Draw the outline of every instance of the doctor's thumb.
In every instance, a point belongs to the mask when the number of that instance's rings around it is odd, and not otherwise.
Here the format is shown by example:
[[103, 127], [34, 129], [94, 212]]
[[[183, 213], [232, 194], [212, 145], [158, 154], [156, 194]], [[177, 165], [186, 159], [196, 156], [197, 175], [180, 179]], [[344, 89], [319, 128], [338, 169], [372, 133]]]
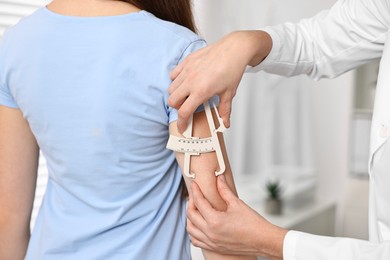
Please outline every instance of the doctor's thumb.
[[222, 174], [217, 177], [217, 185], [218, 191], [224, 201], [228, 204], [230, 204], [231, 201], [238, 198], [235, 195], [228, 186], [226, 180], [225, 176]]

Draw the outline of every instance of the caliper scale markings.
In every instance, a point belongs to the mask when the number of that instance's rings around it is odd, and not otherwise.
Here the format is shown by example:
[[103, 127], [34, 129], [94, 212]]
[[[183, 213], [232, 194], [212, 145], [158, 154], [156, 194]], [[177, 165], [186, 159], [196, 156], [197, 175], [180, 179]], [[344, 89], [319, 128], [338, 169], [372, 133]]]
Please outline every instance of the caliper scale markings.
[[[167, 148], [175, 151], [185, 153], [183, 152], [200, 153], [206, 153], [215, 151], [215, 146], [214, 148], [215, 143], [213, 142], [212, 138], [204, 138], [200, 139], [194, 138], [188, 139], [190, 138], [180, 138], [175, 136], [171, 136], [167, 145]], [[175, 142], [178, 145], [174, 145]]]

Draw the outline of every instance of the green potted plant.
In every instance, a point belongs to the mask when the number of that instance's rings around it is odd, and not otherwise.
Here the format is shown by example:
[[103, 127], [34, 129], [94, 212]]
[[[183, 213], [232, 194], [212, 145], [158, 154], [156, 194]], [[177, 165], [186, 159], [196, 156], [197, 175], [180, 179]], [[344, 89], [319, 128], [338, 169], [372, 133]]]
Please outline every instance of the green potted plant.
[[279, 181], [268, 181], [266, 185], [267, 195], [267, 197], [265, 201], [265, 209], [269, 214], [280, 215], [282, 212], [282, 207], [281, 190], [282, 192], [281, 187]]

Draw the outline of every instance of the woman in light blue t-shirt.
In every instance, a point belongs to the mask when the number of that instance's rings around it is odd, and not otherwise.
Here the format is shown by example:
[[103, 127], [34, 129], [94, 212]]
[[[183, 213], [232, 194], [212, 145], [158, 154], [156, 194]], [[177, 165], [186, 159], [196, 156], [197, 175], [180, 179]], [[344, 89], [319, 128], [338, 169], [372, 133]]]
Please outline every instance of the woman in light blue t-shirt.
[[[100, 0], [56, 0], [23, 19], [5, 33], [0, 50], [0, 259], [26, 259], [30, 260], [61, 259], [154, 259], [181, 260], [190, 259], [189, 240], [186, 231], [185, 200], [182, 196], [182, 177], [180, 167], [183, 157], [165, 148], [170, 134], [179, 135], [176, 124], [177, 111], [167, 105], [167, 89], [171, 82], [169, 73], [178, 63], [192, 52], [205, 46], [205, 42], [196, 35], [189, 0], [122, 1]], [[192, 160], [192, 171], [197, 173], [196, 181], [215, 208], [223, 210], [226, 206], [218, 194], [214, 173], [218, 166], [215, 154], [202, 155]], [[39, 150], [43, 153], [47, 161], [49, 177], [46, 191], [35, 227], [30, 237], [29, 225], [35, 188]], [[195, 114], [193, 134], [201, 137], [210, 135], [205, 114], [200, 112]], [[228, 166], [225, 175], [230, 186], [234, 188], [231, 172]], [[231, 258], [204, 251], [207, 258]], [[187, 186], [192, 182], [186, 178]]]

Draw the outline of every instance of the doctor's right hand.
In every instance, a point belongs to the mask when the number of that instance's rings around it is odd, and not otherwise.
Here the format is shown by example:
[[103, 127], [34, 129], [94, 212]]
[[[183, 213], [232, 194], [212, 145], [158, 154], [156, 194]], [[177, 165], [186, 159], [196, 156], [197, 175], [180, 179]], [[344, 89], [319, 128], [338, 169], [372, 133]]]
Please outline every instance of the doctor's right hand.
[[191, 192], [187, 214], [188, 219], [187, 224], [187, 231], [189, 232], [192, 242], [195, 246], [225, 254], [240, 255], [254, 255], [267, 257], [273, 259], [283, 259], [283, 243], [287, 230], [273, 225], [239, 199], [229, 188], [226, 183], [224, 176], [220, 174], [217, 181], [218, 192], [225, 201], [227, 205], [226, 211], [216, 211], [205, 198], [195, 182], [191, 184]]
[[272, 47], [272, 41], [270, 37], [266, 32], [260, 31], [237, 31], [229, 34], [214, 44], [199, 50], [191, 54], [171, 72], [172, 83], [168, 90], [170, 94], [168, 101], [169, 106], [173, 107], [179, 110], [177, 123], [179, 132], [182, 133], [186, 130], [188, 120], [191, 114], [193, 114], [197, 107], [207, 100], [216, 95], [220, 96], [219, 113], [223, 120], [226, 127], [230, 127], [230, 119], [232, 100], [236, 93], [237, 88], [245, 70], [247, 65], [256, 66], [268, 55]]

